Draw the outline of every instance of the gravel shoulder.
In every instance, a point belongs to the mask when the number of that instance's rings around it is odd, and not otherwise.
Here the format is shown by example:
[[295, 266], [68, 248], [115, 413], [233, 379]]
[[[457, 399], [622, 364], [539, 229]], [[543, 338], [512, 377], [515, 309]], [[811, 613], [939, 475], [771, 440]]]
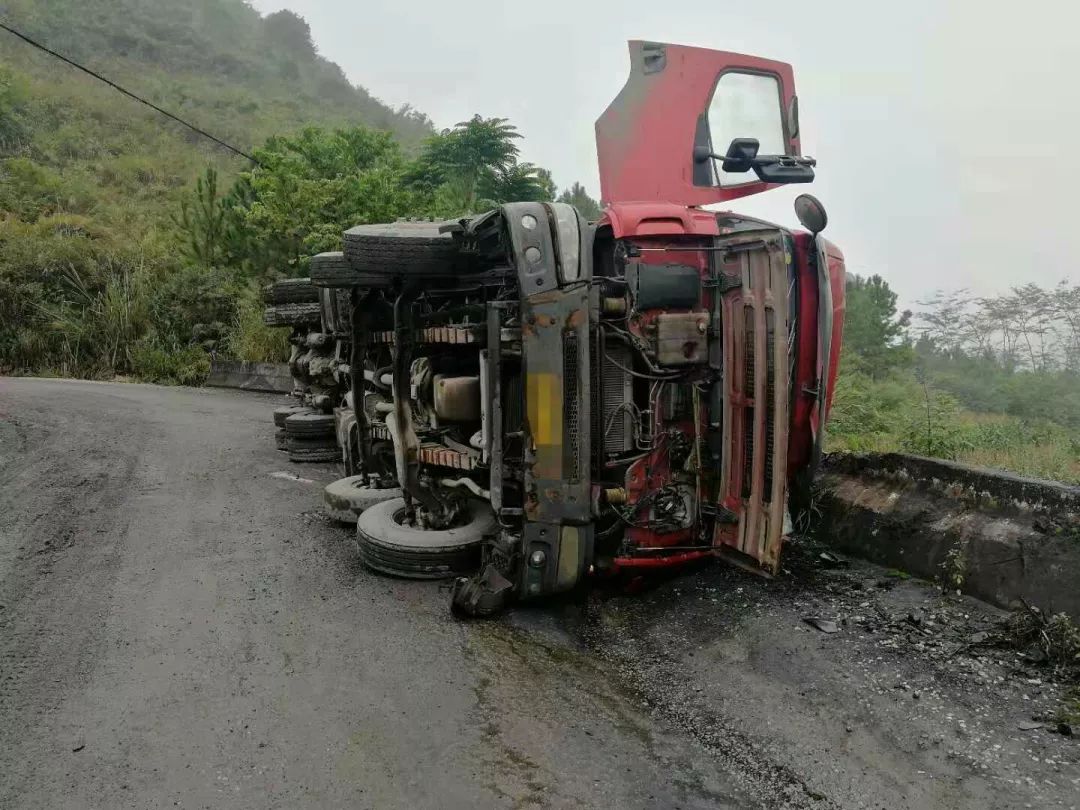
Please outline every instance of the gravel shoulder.
[[[293, 465], [275, 449], [270, 411], [282, 399], [239, 392], [0, 377], [0, 808], [252, 807], [492, 808], [1075, 807], [1080, 803], [1078, 743], [1042, 729], [1017, 730], [1059, 690], [1002, 652], [949, 654], [954, 641], [995, 617], [987, 608], [906, 581], [879, 587], [884, 572], [869, 568], [822, 572], [811, 567], [771, 584], [714, 566], [633, 596], [595, 592], [583, 601], [518, 610], [495, 622], [461, 623], [451, 618], [440, 586], [378, 577], [361, 568], [348, 535], [320, 513], [320, 485], [338, 476], [330, 465]], [[840, 632], [826, 635], [800, 621], [811, 612], [839, 621]], [[903, 625], [913, 610], [925, 625], [913, 636]]]

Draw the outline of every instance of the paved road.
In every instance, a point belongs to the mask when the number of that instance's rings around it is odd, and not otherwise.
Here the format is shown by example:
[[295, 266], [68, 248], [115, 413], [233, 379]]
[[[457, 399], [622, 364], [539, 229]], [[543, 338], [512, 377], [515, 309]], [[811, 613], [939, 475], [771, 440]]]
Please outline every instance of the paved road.
[[[1003, 732], [1034, 686], [1000, 687], [1008, 699], [990, 704], [975, 690], [952, 686], [930, 665], [893, 660], [852, 633], [825, 636], [799, 624], [799, 611], [832, 598], [826, 590], [771, 589], [736, 573], [714, 568], [670, 583], [643, 597], [617, 597], [515, 612], [498, 622], [460, 623], [450, 618], [439, 586], [381, 578], [358, 567], [347, 533], [323, 520], [318, 507], [319, 483], [336, 477], [331, 467], [291, 465], [274, 449], [269, 411], [277, 399], [246, 393], [0, 377], [0, 808], [490, 808], [1023, 807], [1068, 807], [1080, 793], [1075, 744]], [[896, 677], [926, 680], [923, 717], [894, 688]], [[1001, 740], [989, 774], [983, 753]], [[1032, 771], [1023, 761], [1037, 753], [1042, 764]]]

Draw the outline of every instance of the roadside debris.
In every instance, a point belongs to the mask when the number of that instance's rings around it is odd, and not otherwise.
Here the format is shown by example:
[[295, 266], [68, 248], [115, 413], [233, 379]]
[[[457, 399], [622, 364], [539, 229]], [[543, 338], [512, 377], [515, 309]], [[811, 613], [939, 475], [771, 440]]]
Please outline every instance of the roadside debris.
[[1047, 665], [1053, 669], [1055, 675], [1066, 680], [1080, 681], [1080, 628], [1064, 613], [1048, 616], [1038, 608], [1025, 602], [1022, 607], [1014, 611], [1003, 625], [997, 636], [999, 642], [1021, 651], [1030, 663]]
[[839, 632], [839, 627], [836, 622], [815, 616], [805, 616], [803, 621], [813, 627], [825, 633], [830, 634]]
[[828, 568], [846, 568], [850, 567], [850, 561], [839, 556], [829, 551], [823, 551], [818, 555], [818, 559], [822, 566]]

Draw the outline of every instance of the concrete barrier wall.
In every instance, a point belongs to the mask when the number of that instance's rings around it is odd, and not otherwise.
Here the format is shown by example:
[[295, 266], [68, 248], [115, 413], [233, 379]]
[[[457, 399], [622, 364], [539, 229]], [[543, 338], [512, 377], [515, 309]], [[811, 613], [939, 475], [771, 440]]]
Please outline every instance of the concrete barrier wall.
[[235, 360], [213, 359], [211, 369], [206, 385], [213, 387], [221, 387], [266, 392], [290, 393], [295, 386], [287, 363], [253, 363]]
[[1022, 599], [1049, 612], [1065, 612], [1080, 621], [1080, 488], [961, 464], [898, 454], [832, 455], [824, 461], [819, 479], [817, 527], [819, 536], [840, 550], [929, 579], [960, 583], [961, 590], [1002, 607], [1016, 607]]

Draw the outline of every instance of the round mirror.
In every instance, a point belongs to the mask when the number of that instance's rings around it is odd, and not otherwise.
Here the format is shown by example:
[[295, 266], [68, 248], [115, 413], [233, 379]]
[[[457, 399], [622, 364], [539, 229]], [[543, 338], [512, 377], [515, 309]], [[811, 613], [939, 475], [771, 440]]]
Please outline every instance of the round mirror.
[[801, 194], [793, 201], [796, 215], [801, 224], [809, 231], [815, 235], [824, 230], [828, 221], [827, 215], [823, 205], [817, 198], [809, 194]]

